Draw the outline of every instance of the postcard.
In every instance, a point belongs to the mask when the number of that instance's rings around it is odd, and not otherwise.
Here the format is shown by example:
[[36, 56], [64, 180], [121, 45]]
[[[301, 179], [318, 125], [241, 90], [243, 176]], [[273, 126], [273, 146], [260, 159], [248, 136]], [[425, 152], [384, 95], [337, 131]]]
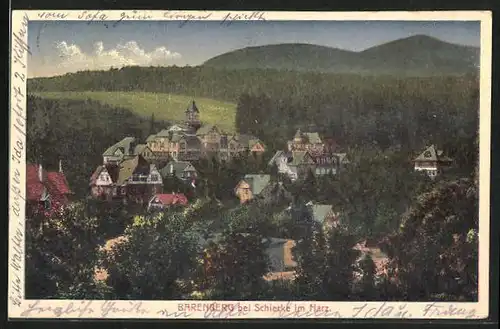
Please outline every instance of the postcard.
[[491, 13], [486, 11], [378, 12], [325, 12], [85, 10], [13, 11], [12, 15], [11, 46], [9, 186], [9, 318], [122, 319], [255, 319], [278, 318], [372, 319], [485, 319], [489, 314], [490, 141], [492, 34]]

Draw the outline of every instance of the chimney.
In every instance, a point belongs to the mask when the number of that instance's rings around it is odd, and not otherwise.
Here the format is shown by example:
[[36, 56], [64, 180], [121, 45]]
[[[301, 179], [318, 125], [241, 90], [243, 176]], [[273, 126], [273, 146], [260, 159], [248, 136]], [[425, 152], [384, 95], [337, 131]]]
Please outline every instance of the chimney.
[[62, 173], [63, 173], [62, 165], [62, 161], [60, 159], [59, 162], [59, 172]]
[[39, 181], [42, 182], [43, 182], [43, 169], [41, 164], [39, 164], [38, 173]]

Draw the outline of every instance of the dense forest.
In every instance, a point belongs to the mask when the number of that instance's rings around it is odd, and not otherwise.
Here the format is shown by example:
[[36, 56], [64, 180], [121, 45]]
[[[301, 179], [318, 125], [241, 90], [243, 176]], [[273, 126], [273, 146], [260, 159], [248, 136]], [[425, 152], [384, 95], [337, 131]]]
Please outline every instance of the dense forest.
[[[195, 165], [200, 172], [200, 184], [190, 197], [193, 203], [187, 212], [173, 208], [155, 215], [118, 206], [114, 208], [87, 200], [50, 220], [52, 224], [40, 229], [40, 217], [28, 221], [28, 275], [29, 295], [34, 297], [156, 299], [191, 298], [351, 300], [355, 299], [390, 300], [473, 300], [477, 298], [477, 182], [478, 138], [478, 82], [475, 76], [423, 78], [364, 77], [264, 70], [229, 71], [201, 68], [129, 68], [97, 72], [83, 72], [52, 78], [29, 80], [29, 91], [67, 91], [71, 90], [140, 91], [175, 93], [237, 101], [236, 126], [240, 133], [256, 134], [268, 147], [265, 159], [284, 146], [298, 128], [318, 131], [337, 140], [352, 163], [337, 176], [315, 177], [311, 174], [293, 184], [263, 162], [254, 162], [242, 157], [233, 162], [201, 161]], [[139, 117], [127, 110], [109, 107], [94, 101], [50, 100], [28, 97], [28, 161], [55, 168], [61, 159], [70, 185], [81, 200], [86, 196], [90, 174], [102, 162], [101, 154], [109, 146], [125, 136], [134, 136], [143, 140], [149, 134], [165, 127], [167, 123]], [[299, 278], [294, 282], [269, 283], [261, 280], [267, 266], [261, 236], [292, 238], [300, 242], [295, 249]], [[247, 172], [267, 172], [284, 183], [292, 197], [275, 203], [255, 202], [245, 206], [238, 205], [232, 191], [239, 178]], [[436, 144], [456, 160], [453, 168], [434, 180], [413, 171], [411, 160], [428, 144]], [[351, 246], [364, 239], [379, 240], [390, 259], [389, 272], [398, 271], [401, 280], [394, 282], [375, 275], [370, 258], [361, 260]], [[310, 201], [333, 205], [341, 214], [342, 227], [333, 233], [300, 224], [310, 216], [303, 206]], [[120, 225], [128, 239], [110, 254], [103, 255], [97, 246], [105, 239], [119, 234], [109, 223]], [[214, 231], [222, 233], [221, 242], [202, 251], [196, 243], [197, 236]], [[107, 264], [110, 276], [106, 282], [94, 283], [93, 276], [94, 267]], [[216, 259], [208, 276], [198, 261], [203, 251]], [[165, 181], [166, 189], [188, 191], [179, 182]], [[52, 244], [43, 236], [59, 236], [60, 244]], [[79, 253], [87, 263], [69, 259], [73, 253]], [[356, 273], [363, 273], [363, 281], [354, 281]], [[182, 266], [173, 265], [173, 258]], [[147, 242], [147, 252], [141, 247]]]
[[308, 95], [335, 95], [347, 93], [353, 99], [362, 99], [365, 94], [378, 94], [382, 100], [393, 95], [405, 96], [413, 94], [441, 97], [449, 102], [450, 106], [469, 98], [468, 94], [462, 95], [463, 91], [472, 90], [479, 85], [477, 74], [457, 76], [442, 76], [414, 78], [384, 75], [372, 76], [364, 76], [352, 74], [344, 74], [301, 72], [289, 70], [259, 69], [229, 70], [206, 67], [145, 67], [133, 66], [100, 71], [84, 71], [46, 78], [34, 78], [28, 80], [28, 92], [59, 91], [137, 91], [182, 94], [197, 97], [204, 97], [227, 101], [236, 102], [243, 93], [257, 94], [261, 92], [280, 99], [292, 96], [300, 97]]

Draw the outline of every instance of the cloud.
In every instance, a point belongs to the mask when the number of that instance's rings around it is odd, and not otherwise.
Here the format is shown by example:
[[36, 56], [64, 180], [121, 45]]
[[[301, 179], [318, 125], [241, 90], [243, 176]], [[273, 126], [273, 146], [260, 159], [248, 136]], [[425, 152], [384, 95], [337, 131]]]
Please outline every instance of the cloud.
[[118, 44], [113, 48], [105, 49], [102, 41], [95, 43], [92, 52], [84, 52], [78, 45], [69, 43], [65, 41], [60, 41], [55, 44], [56, 56], [49, 59], [45, 58], [46, 69], [51, 71], [52, 75], [85, 70], [97, 70], [108, 69], [112, 67], [117, 68], [128, 66], [152, 66], [169, 65], [173, 64], [182, 57], [181, 54], [169, 50], [164, 46], [156, 48], [149, 52], [139, 46], [136, 41], [130, 41]]

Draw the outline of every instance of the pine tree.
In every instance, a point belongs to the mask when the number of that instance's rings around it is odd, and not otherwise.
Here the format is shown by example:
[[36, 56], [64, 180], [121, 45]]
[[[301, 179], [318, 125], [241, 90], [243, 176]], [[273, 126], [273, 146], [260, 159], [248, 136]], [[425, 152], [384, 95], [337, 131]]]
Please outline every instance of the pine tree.
[[155, 133], [155, 124], [156, 126], [155, 120], [155, 116], [153, 112], [150, 119], [150, 127], [149, 131], [150, 135]]

